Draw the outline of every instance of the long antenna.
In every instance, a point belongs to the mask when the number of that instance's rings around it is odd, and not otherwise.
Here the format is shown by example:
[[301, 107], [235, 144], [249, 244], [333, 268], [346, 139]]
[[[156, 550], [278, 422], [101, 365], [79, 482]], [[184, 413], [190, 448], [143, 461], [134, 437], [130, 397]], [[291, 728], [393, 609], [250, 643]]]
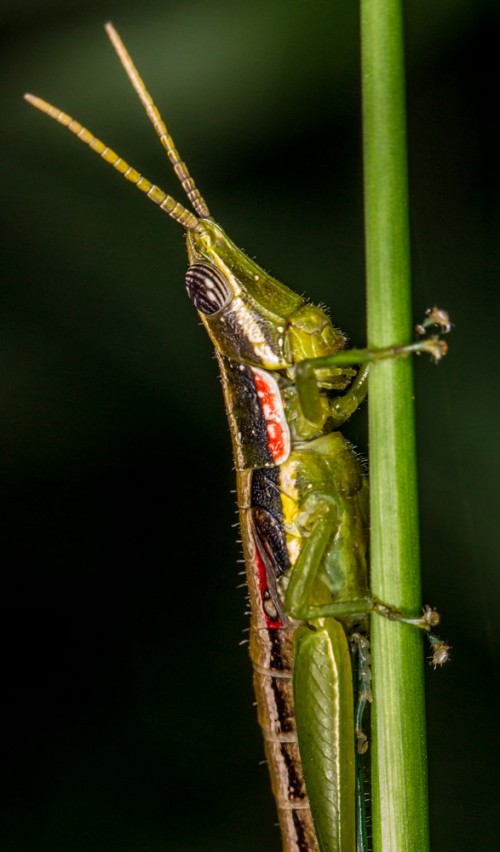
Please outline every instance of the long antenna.
[[105, 23], [105, 29], [120, 60], [167, 154], [176, 174], [194, 209], [201, 218], [206, 218], [210, 216], [208, 207], [196, 186], [185, 163], [181, 160], [174, 143], [163, 120], [119, 35], [112, 24], [112, 22]]
[[116, 169], [127, 180], [133, 184], [170, 216], [177, 221], [185, 228], [191, 230], [200, 230], [202, 226], [195, 215], [172, 197], [144, 177], [115, 152], [77, 121], [53, 105], [34, 95], [27, 93], [23, 97], [33, 106], [70, 130], [77, 138], [88, 146]]
[[189, 230], [203, 230], [201, 219], [210, 217], [209, 209], [190, 175], [186, 165], [181, 161], [172, 139], [156, 107], [118, 34], [111, 23], [106, 23], [105, 29], [156, 131], [180, 182], [197, 214], [197, 216], [143, 176], [114, 151], [94, 135], [85, 127], [66, 113], [37, 96], [25, 93], [25, 98], [30, 104], [68, 129], [121, 174], [127, 180], [133, 184], [172, 218]]

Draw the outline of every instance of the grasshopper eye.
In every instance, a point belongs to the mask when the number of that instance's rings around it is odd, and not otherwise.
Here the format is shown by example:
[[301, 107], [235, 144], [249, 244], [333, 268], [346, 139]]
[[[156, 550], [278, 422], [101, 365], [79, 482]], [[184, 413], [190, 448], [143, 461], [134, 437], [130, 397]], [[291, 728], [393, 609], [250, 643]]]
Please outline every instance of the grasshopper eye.
[[210, 315], [216, 313], [229, 304], [233, 297], [233, 293], [229, 284], [220, 272], [214, 266], [201, 263], [197, 263], [190, 266], [185, 277], [187, 291], [190, 299], [198, 310], [205, 315]]

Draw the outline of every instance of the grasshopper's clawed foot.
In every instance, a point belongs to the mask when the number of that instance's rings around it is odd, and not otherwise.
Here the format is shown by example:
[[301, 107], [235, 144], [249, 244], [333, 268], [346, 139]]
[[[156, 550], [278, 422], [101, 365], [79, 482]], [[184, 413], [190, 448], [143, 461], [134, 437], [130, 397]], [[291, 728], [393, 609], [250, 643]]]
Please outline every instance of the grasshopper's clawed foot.
[[[436, 306], [427, 309], [424, 320], [415, 326], [415, 330], [418, 335], [427, 339], [420, 341], [421, 348], [420, 351], [428, 351], [437, 364], [447, 353], [448, 347], [444, 341], [440, 339], [440, 335], [450, 333], [452, 326], [448, 312]], [[437, 327], [437, 333], [432, 333], [431, 330]]]
[[405, 618], [401, 616], [399, 619], [403, 622], [420, 628], [427, 632], [438, 625], [440, 622], [440, 614], [433, 608], [427, 605], [423, 609], [422, 615], [417, 618]]
[[449, 653], [451, 646], [432, 633], [432, 629], [438, 625], [440, 621], [440, 615], [435, 609], [429, 606], [425, 606], [421, 617], [413, 619], [400, 617], [401, 621], [424, 630], [431, 646], [432, 654], [429, 658], [430, 663], [435, 668], [444, 664], [449, 660]]
[[442, 640], [431, 631], [440, 623], [440, 614], [433, 608], [426, 605], [423, 609], [422, 615], [416, 618], [408, 618], [403, 616], [403, 613], [373, 598], [371, 604], [371, 611], [384, 617], [392, 621], [397, 621], [417, 628], [424, 631], [431, 646], [432, 654], [429, 658], [430, 663], [436, 668], [446, 663], [449, 659], [449, 653], [451, 646]]
[[434, 326], [438, 326], [440, 330], [439, 334], [445, 334], [451, 332], [452, 324], [448, 312], [436, 306], [435, 306], [426, 310], [424, 319], [421, 324], [416, 325], [415, 330], [420, 336], [424, 336], [428, 333], [428, 329]]
[[433, 665], [434, 669], [445, 664], [450, 658], [450, 653], [451, 646], [432, 633], [428, 633], [428, 639], [431, 645], [432, 653], [428, 658], [431, 665]]
[[448, 353], [448, 346], [446, 342], [440, 339], [436, 336], [432, 336], [420, 342], [418, 352], [426, 352], [430, 354], [435, 363], [439, 363], [443, 357]]

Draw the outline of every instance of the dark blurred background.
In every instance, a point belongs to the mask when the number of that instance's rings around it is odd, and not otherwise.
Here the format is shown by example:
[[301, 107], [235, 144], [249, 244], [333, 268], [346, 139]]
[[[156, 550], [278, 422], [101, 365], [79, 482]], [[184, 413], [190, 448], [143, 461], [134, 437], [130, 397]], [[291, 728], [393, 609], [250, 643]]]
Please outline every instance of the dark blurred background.
[[[280, 848], [251, 690], [241, 583], [229, 438], [212, 350], [184, 292], [185, 254], [183, 232], [66, 132], [22, 102], [22, 92], [33, 91], [77, 117], [151, 179], [184, 201], [161, 149], [105, 36], [102, 23], [111, 18], [122, 35], [215, 216], [241, 246], [287, 284], [330, 306], [333, 319], [360, 346], [365, 338], [358, 14], [356, 3], [213, 0], [4, 2], [1, 7], [2, 189], [3, 244], [1, 473], [3, 536], [1, 672], [1, 851], [18, 852], [266, 852]], [[447, 359], [437, 368], [424, 358], [415, 363], [420, 474], [423, 598], [443, 612], [442, 635], [453, 645], [452, 662], [443, 671], [428, 670], [428, 719], [433, 848], [446, 852], [498, 846], [498, 607], [498, 392], [496, 387], [498, 283], [498, 4], [471, 0], [409, 0], [406, 5], [410, 168], [415, 320], [433, 303], [447, 307], [455, 323]], [[349, 424], [349, 436], [367, 453], [365, 411]]]

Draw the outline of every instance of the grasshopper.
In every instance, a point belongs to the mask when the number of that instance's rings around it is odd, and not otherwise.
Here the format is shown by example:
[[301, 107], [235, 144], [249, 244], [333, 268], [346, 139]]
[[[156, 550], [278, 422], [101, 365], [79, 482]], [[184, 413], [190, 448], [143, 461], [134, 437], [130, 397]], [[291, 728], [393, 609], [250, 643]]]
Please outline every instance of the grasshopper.
[[[140, 174], [76, 120], [34, 95], [25, 95], [28, 102], [70, 130], [186, 230], [189, 267], [185, 287], [215, 347], [233, 446], [241, 530], [251, 611], [250, 648], [258, 713], [285, 852], [351, 852], [364, 848], [363, 795], [357, 764], [368, 743], [360, 722], [365, 704], [371, 700], [368, 641], [370, 613], [415, 624], [430, 636], [436, 665], [446, 659], [448, 647], [431, 632], [439, 616], [428, 608], [420, 618], [410, 619], [370, 596], [367, 553], [368, 533], [368, 478], [363, 464], [338, 429], [365, 400], [369, 362], [424, 351], [439, 359], [447, 349], [437, 337], [426, 336], [412, 344], [377, 350], [346, 350], [346, 339], [323, 311], [269, 275], [233, 243], [213, 218], [116, 30], [109, 22], [105, 29], [168, 156], [192, 209], [186, 208]], [[447, 316], [436, 311], [420, 327], [421, 336], [435, 323], [447, 331]], [[356, 708], [354, 703], [351, 652], [354, 656], [358, 683]]]

